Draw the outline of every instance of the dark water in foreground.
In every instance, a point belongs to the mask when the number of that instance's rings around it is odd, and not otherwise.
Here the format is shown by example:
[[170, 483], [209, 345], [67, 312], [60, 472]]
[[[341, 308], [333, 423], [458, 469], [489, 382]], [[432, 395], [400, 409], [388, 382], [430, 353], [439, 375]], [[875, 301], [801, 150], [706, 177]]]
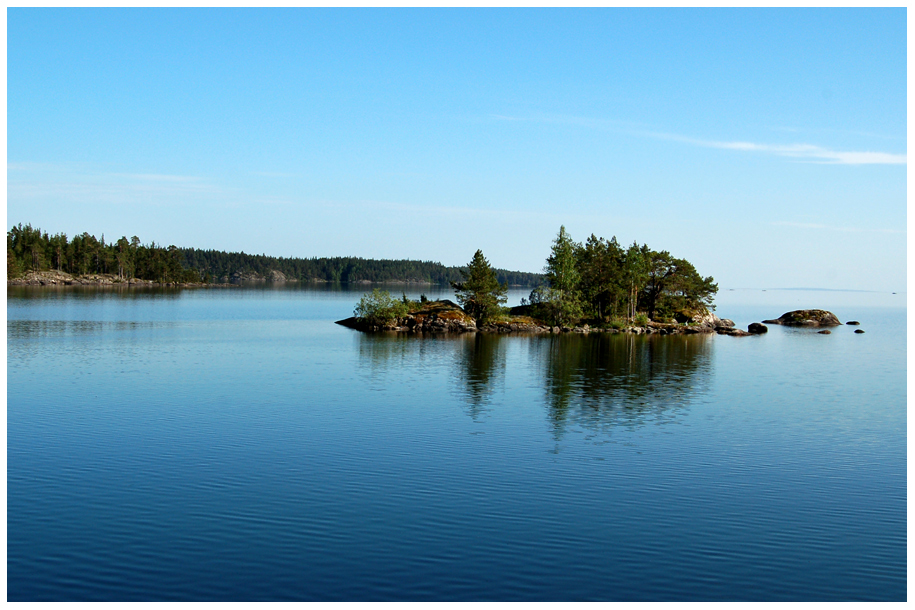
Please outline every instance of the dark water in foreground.
[[[7, 290], [8, 600], [906, 600], [906, 316], [904, 307], [842, 306], [838, 295], [820, 294], [812, 304], [861, 321], [864, 336], [843, 325], [831, 335], [774, 327], [762, 337], [501, 336], [417, 337], [363, 335], [331, 323], [350, 314], [358, 293], [291, 289], [154, 292]], [[779, 307], [719, 306], [740, 325], [784, 313]]]

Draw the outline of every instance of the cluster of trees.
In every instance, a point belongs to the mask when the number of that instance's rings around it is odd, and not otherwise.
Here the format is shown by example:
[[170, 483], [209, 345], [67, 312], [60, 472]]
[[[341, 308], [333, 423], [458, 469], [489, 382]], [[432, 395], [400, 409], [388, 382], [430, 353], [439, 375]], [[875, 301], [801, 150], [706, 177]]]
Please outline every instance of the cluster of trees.
[[540, 315], [557, 324], [566, 324], [576, 320], [587, 319], [602, 322], [612, 319], [666, 319], [675, 318], [687, 312], [714, 308], [712, 302], [718, 286], [712, 277], [702, 277], [688, 261], [674, 257], [667, 251], [656, 251], [635, 242], [624, 250], [614, 237], [609, 240], [591, 235], [584, 244], [574, 242], [563, 226], [553, 243], [545, 268], [546, 285], [534, 289], [530, 296], [530, 303]]
[[52, 235], [27, 225], [18, 224], [7, 233], [7, 277], [14, 278], [30, 271], [56, 270], [76, 275], [99, 274], [110, 274], [124, 280], [135, 278], [165, 283], [172, 282], [200, 282], [201, 278], [196, 270], [185, 268], [180, 250], [174, 246], [163, 247], [154, 243], [143, 245], [135, 235], [129, 241], [125, 236], [112, 243], [86, 233], [69, 238], [63, 233]]
[[[16, 278], [30, 271], [58, 270], [76, 275], [109, 274], [125, 279], [135, 278], [163, 282], [205, 282], [230, 280], [235, 273], [266, 276], [275, 269], [290, 279], [349, 283], [359, 281], [382, 282], [424, 282], [447, 285], [462, 278], [460, 269], [429, 261], [399, 260], [376, 260], [351, 257], [317, 258], [286, 258], [190, 248], [164, 247], [154, 243], [144, 246], [136, 236], [106, 243], [104, 235], [99, 239], [87, 233], [68, 238], [66, 234], [51, 235], [31, 226], [19, 224], [8, 231], [8, 278]], [[541, 274], [495, 269], [499, 281], [510, 285], [533, 286], [543, 281]]]
[[[529, 301], [522, 299], [522, 305], [530, 305], [532, 315], [557, 325], [564, 325], [586, 320], [601, 324], [624, 318], [643, 325], [650, 319], [686, 319], [693, 313], [715, 309], [711, 301], [718, 290], [713, 278], [700, 276], [692, 264], [665, 251], [656, 251], [634, 242], [628, 249], [621, 248], [615, 237], [608, 240], [591, 235], [584, 244], [574, 242], [563, 225], [553, 243], [544, 271], [546, 283], [533, 289]], [[450, 282], [464, 311], [482, 325], [504, 314], [503, 304], [507, 301], [507, 285], [501, 282], [481, 250], [477, 250], [467, 267], [459, 270], [463, 280]], [[389, 317], [394, 316], [393, 309], [399, 305], [385, 292], [384, 299], [376, 292], [365, 297], [356, 310], [356, 316], [381, 318], [381, 311]], [[375, 307], [369, 312], [362, 304], [369, 303]]]
[[[352, 257], [314, 258], [286, 258], [198, 249], [180, 249], [186, 267], [198, 269], [202, 275], [209, 274], [214, 278], [230, 277], [235, 272], [265, 275], [274, 269], [289, 278], [305, 281], [322, 281], [348, 283], [360, 281], [383, 282], [426, 282], [434, 284], [448, 284], [462, 278], [458, 267], [447, 267], [438, 262], [410, 260], [377, 260]], [[511, 285], [532, 286], [543, 280], [541, 274], [496, 269], [500, 281]]]

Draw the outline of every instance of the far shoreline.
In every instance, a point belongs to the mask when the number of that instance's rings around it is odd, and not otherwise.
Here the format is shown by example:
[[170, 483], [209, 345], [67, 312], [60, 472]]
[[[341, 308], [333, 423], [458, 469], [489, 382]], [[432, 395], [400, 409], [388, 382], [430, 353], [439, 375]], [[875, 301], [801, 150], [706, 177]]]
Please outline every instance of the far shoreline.
[[[447, 284], [412, 279], [402, 280], [383, 280], [379, 281], [363, 280], [334, 282], [320, 278], [302, 280], [291, 278], [276, 279], [253, 275], [243, 276], [235, 281], [223, 282], [160, 282], [135, 278], [123, 279], [111, 274], [93, 274], [75, 275], [60, 271], [30, 271], [22, 277], [7, 279], [7, 286], [30, 287], [101, 287], [134, 288], [138, 287], [217, 288], [239, 287], [259, 285], [275, 285], [279, 286], [288, 284], [311, 285], [379, 286], [383, 285], [398, 286], [447, 287]], [[517, 284], [509, 284], [512, 289], [531, 288], [533, 285]]]

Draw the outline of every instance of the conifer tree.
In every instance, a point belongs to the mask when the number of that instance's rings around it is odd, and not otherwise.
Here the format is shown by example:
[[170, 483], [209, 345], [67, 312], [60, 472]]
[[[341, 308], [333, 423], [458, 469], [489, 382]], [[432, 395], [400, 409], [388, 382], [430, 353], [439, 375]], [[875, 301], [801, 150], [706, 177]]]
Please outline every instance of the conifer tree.
[[501, 305], [507, 301], [507, 284], [500, 284], [494, 271], [479, 248], [474, 255], [466, 270], [461, 268], [462, 282], [450, 282], [456, 293], [457, 299], [466, 313], [475, 319], [478, 325], [482, 325], [501, 313]]

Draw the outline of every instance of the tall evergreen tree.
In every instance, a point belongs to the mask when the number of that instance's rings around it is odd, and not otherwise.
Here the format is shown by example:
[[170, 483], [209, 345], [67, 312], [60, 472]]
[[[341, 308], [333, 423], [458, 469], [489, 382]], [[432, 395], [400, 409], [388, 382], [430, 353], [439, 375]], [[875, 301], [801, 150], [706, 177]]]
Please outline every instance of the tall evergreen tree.
[[464, 282], [450, 282], [456, 293], [457, 299], [466, 313], [475, 319], [478, 325], [482, 325], [501, 313], [501, 305], [507, 301], [507, 284], [500, 284], [494, 271], [479, 248], [474, 255], [466, 270], [460, 269]]
[[578, 261], [581, 245], [574, 242], [562, 225], [558, 234], [553, 243], [544, 271], [549, 286], [546, 290], [541, 289], [537, 295], [532, 291], [531, 300], [540, 302], [554, 324], [565, 325], [582, 316], [580, 297], [580, 277]]

